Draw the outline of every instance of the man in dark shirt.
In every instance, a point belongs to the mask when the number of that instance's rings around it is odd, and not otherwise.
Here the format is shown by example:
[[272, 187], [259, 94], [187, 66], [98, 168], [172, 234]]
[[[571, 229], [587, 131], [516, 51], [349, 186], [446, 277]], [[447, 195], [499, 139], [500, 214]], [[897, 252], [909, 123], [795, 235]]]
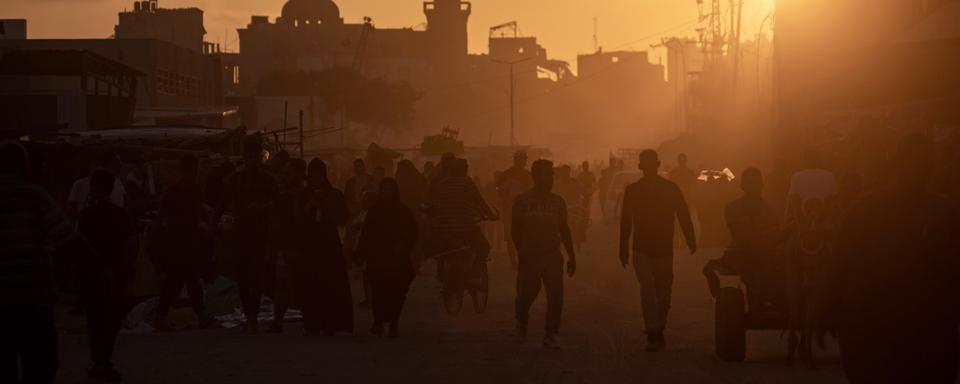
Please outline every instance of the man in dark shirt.
[[693, 170], [688, 167], [688, 156], [682, 152], [677, 158], [678, 166], [669, 172], [668, 179], [676, 184], [687, 197], [692, 194], [696, 186], [697, 180], [697, 175]]
[[371, 190], [376, 190], [376, 185], [372, 177], [368, 174], [365, 161], [359, 158], [354, 160], [353, 164], [354, 170], [354, 176], [350, 177], [346, 183], [344, 191], [348, 206], [349, 214], [351, 218], [357, 215], [361, 212], [361, 202], [364, 192]]
[[641, 286], [642, 306], [648, 339], [647, 350], [653, 352], [663, 350], [665, 346], [664, 329], [670, 305], [673, 276], [673, 243], [675, 218], [678, 219], [691, 254], [696, 252], [697, 246], [690, 214], [683, 195], [676, 184], [659, 176], [658, 171], [660, 164], [657, 153], [652, 150], [645, 150], [639, 156], [639, 167], [645, 175], [642, 179], [626, 188], [621, 219], [620, 260], [625, 269], [628, 264], [632, 251], [635, 272]]
[[589, 215], [591, 211], [593, 197], [597, 187], [597, 179], [593, 172], [590, 169], [590, 164], [588, 161], [584, 161], [581, 166], [580, 172], [577, 177], [577, 178], [584, 190], [584, 204]]
[[86, 239], [98, 257], [85, 259], [80, 267], [81, 288], [87, 301], [87, 326], [89, 334], [89, 346], [93, 365], [89, 372], [89, 377], [94, 380], [117, 382], [121, 381], [121, 375], [114, 367], [111, 360], [124, 313], [124, 289], [132, 270], [132, 264], [127, 256], [126, 246], [128, 237], [134, 234], [133, 222], [124, 209], [116, 205], [111, 199], [116, 177], [106, 170], [101, 169], [93, 172], [90, 179], [90, 197], [88, 207], [80, 214], [77, 229]]
[[567, 273], [571, 278], [576, 270], [576, 258], [570, 229], [567, 222], [567, 208], [564, 199], [559, 195], [551, 192], [553, 185], [553, 163], [546, 160], [539, 160], [533, 163], [532, 172], [534, 186], [532, 190], [518, 196], [513, 206], [512, 227], [512, 236], [518, 253], [519, 265], [517, 284], [516, 315], [518, 336], [522, 342], [526, 339], [529, 310], [539, 293], [541, 285], [546, 289], [547, 303], [546, 334], [543, 343], [544, 347], [553, 348], [557, 347], [556, 335], [559, 329], [563, 300], [563, 257], [559, 249], [562, 243], [568, 256]]
[[776, 288], [777, 284], [782, 282], [782, 261], [777, 257], [779, 245], [782, 241], [781, 228], [782, 219], [780, 212], [774, 209], [763, 197], [764, 180], [761, 172], [756, 168], [747, 168], [740, 177], [743, 196], [729, 203], [725, 210], [725, 218], [731, 237], [731, 242], [721, 258], [709, 262], [704, 270], [712, 296], [716, 296], [720, 288], [719, 272], [731, 269], [740, 274], [741, 278], [748, 288], [749, 303], [754, 306], [759, 306], [769, 302], [777, 295]]
[[210, 256], [202, 252], [203, 232], [203, 220], [202, 194], [197, 179], [198, 159], [190, 154], [180, 160], [181, 179], [163, 195], [160, 214], [170, 243], [159, 264], [163, 277], [162, 289], [157, 311], [156, 328], [160, 332], [171, 330], [166, 318], [170, 307], [185, 285], [194, 310], [201, 323], [201, 327], [206, 327], [211, 321], [206, 317], [201, 284], [201, 268]]
[[51, 196], [40, 187], [27, 181], [29, 170], [29, 160], [25, 150], [17, 143], [0, 143], [0, 228], [4, 229], [0, 234], [0, 383], [53, 383], [58, 364], [57, 333], [54, 322], [54, 304], [57, 299], [56, 279], [50, 251], [58, 248], [66, 252], [86, 247]]
[[272, 209], [278, 194], [278, 185], [275, 179], [262, 168], [262, 149], [260, 141], [252, 141], [245, 143], [243, 168], [228, 178], [224, 205], [236, 216], [236, 261], [240, 298], [247, 321], [245, 332], [249, 334], [259, 333], [257, 318], [259, 313], [262, 290], [263, 271], [267, 269], [267, 251], [269, 240], [270, 218]]
[[[502, 172], [500, 177], [496, 182], [497, 188], [502, 202], [501, 206], [504, 210], [504, 214], [508, 217], [512, 216], [513, 203], [518, 195], [527, 191], [532, 187], [531, 174], [526, 168], [528, 161], [526, 151], [520, 150], [514, 154], [513, 165], [508, 169]], [[504, 221], [504, 229], [508, 244], [507, 249], [512, 268], [517, 269], [517, 256], [511, 239], [512, 233], [510, 220]]]
[[497, 220], [498, 216], [486, 202], [476, 185], [468, 175], [469, 165], [466, 159], [456, 158], [448, 161], [447, 169], [447, 175], [438, 181], [431, 190], [426, 202], [427, 214], [431, 221], [432, 231], [439, 251], [457, 247], [464, 243], [471, 247], [479, 260], [487, 260], [491, 247], [478, 223], [483, 220]]

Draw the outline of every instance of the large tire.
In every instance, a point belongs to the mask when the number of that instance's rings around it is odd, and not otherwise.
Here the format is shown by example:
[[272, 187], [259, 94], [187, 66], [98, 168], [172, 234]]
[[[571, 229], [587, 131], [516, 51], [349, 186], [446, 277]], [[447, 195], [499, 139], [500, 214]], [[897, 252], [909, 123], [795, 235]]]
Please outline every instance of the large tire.
[[741, 362], [745, 360], [746, 348], [745, 301], [743, 291], [738, 288], [726, 287], [721, 288], [716, 298], [715, 321], [715, 331], [716, 353], [721, 360], [727, 362]]

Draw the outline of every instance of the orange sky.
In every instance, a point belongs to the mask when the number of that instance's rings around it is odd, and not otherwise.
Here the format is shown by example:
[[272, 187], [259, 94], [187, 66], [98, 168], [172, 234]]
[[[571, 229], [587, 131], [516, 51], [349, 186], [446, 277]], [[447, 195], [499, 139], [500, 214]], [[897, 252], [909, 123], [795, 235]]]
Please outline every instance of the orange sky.
[[[475, 0], [470, 26], [470, 52], [486, 52], [486, 38], [490, 26], [517, 19], [525, 36], [537, 36], [553, 58], [567, 60], [574, 64], [576, 55], [592, 51], [593, 17], [598, 16], [600, 44], [608, 49], [649, 49], [649, 44], [657, 42], [664, 31], [692, 35], [695, 27], [689, 23], [697, 17], [696, 0]], [[132, 8], [133, 0], [1, 0], [4, 4], [0, 9], [0, 18], [27, 18], [30, 38], [102, 38], [111, 35], [119, 10]], [[198, 7], [205, 11], [205, 22], [208, 32], [207, 41], [222, 42], [226, 30], [228, 43], [236, 49], [236, 29], [247, 24], [251, 15], [277, 16], [285, 0], [160, 0], [161, 8]], [[424, 22], [420, 0], [338, 0], [342, 14], [347, 22], [359, 22], [363, 16], [370, 16], [379, 27], [410, 27]], [[756, 34], [761, 19], [767, 14], [774, 0], [745, 0], [743, 34], [745, 39]]]

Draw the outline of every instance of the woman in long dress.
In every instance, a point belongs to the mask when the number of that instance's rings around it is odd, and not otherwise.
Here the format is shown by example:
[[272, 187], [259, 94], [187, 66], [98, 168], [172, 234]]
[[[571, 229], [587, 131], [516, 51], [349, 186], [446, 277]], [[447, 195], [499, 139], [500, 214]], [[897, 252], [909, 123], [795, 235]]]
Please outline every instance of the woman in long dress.
[[300, 295], [302, 303], [305, 333], [309, 336], [320, 335], [332, 336], [338, 333], [353, 333], [353, 309], [349, 278], [338, 229], [347, 222], [347, 208], [343, 193], [332, 186], [328, 179], [326, 166], [320, 159], [315, 159], [308, 165], [308, 181], [302, 200], [303, 220], [300, 230], [303, 249], [297, 270]]
[[389, 337], [398, 337], [398, 324], [407, 293], [415, 275], [411, 254], [418, 241], [418, 223], [411, 210], [400, 201], [401, 192], [395, 179], [387, 178], [381, 182], [377, 203], [367, 213], [360, 239], [357, 254], [358, 260], [366, 262], [368, 275], [372, 288], [372, 304], [374, 323], [371, 332], [379, 337], [383, 335], [385, 325], [389, 325]]

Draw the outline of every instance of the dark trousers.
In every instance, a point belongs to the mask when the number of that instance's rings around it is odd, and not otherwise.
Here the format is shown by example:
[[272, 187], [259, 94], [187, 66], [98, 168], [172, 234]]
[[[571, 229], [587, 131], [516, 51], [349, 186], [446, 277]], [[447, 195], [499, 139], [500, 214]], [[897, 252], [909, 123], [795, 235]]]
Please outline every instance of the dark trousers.
[[200, 281], [201, 279], [199, 272], [193, 268], [184, 266], [186, 267], [172, 267], [165, 271], [161, 289], [161, 294], [157, 310], [157, 316], [159, 320], [165, 320], [170, 308], [173, 303], [179, 296], [184, 286], [186, 287], [192, 306], [198, 318], [202, 320], [205, 315], [205, 310], [203, 294]]
[[59, 365], [58, 354], [58, 342], [54, 322], [54, 313], [51, 306], [0, 306], [0, 383], [52, 383]]
[[413, 279], [412, 273], [388, 270], [380, 270], [372, 269], [367, 272], [369, 277], [372, 289], [372, 295], [371, 302], [375, 324], [381, 324], [388, 323], [396, 327], [406, 299], [406, 297]]
[[673, 270], [673, 256], [652, 256], [637, 252], [633, 258], [636, 276], [641, 286], [641, 303], [645, 327], [648, 332], [662, 332], [665, 327], [668, 314], [671, 306], [672, 286], [674, 277]]
[[839, 331], [839, 343], [843, 368], [849, 381], [853, 384], [903, 384], [914, 383], [937, 384], [953, 384], [957, 381], [960, 356], [958, 349], [958, 333], [956, 327], [942, 327], [938, 330], [922, 327], [897, 329], [891, 326], [884, 329], [875, 329], [869, 326], [848, 329]]
[[106, 367], [112, 366], [112, 357], [115, 347], [118, 333], [122, 323], [123, 311], [120, 303], [108, 298], [99, 298], [91, 297], [87, 310], [87, 325], [91, 358], [94, 365]]
[[256, 321], [260, 311], [261, 298], [263, 293], [263, 275], [267, 267], [266, 261], [268, 242], [267, 228], [241, 228], [237, 232], [238, 236], [236, 244], [236, 262], [239, 294], [244, 313], [248, 321]]
[[564, 296], [563, 287], [563, 268], [562, 255], [557, 251], [547, 257], [543, 255], [533, 255], [519, 254], [519, 266], [517, 278], [516, 319], [520, 326], [527, 327], [530, 308], [538, 296], [542, 285], [546, 292], [547, 305], [546, 324], [546, 332], [556, 334], [559, 330]]
[[108, 367], [112, 366], [111, 360], [114, 351], [118, 333], [121, 327], [124, 314], [124, 283], [117, 271], [109, 268], [95, 272], [89, 272], [85, 274], [82, 292], [85, 292], [87, 299], [86, 317], [91, 359], [95, 366]]

